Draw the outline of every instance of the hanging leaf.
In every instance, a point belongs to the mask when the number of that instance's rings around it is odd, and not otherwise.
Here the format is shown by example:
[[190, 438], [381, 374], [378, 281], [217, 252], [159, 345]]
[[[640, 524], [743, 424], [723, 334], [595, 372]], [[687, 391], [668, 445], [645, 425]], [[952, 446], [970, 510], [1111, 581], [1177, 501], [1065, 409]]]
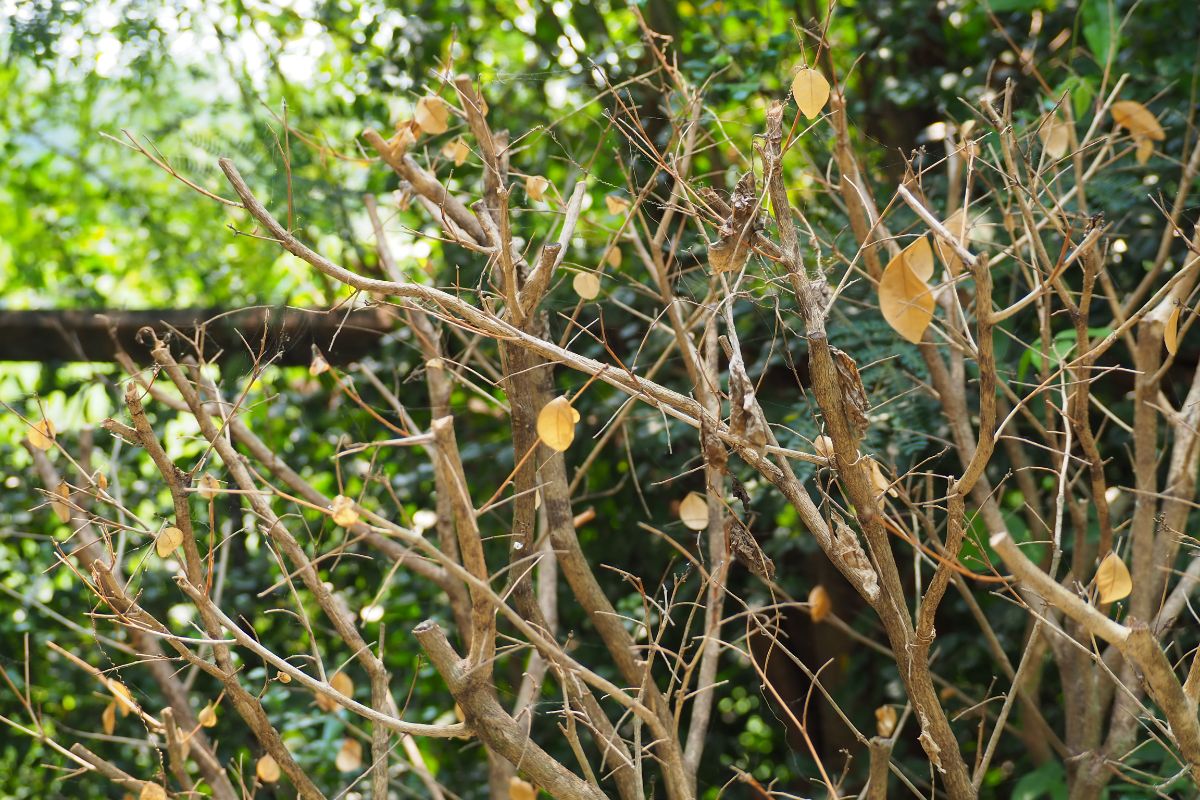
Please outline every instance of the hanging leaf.
[[709, 513], [707, 501], [705, 496], [696, 492], [690, 492], [679, 505], [679, 516], [684, 525], [690, 529], [700, 531], [706, 529], [709, 521]]
[[536, 175], [531, 175], [526, 178], [525, 187], [526, 194], [534, 201], [541, 201], [550, 185], [550, 182], [544, 177]]
[[601, 284], [599, 279], [595, 274], [588, 272], [577, 272], [574, 277], [572, 283], [573, 289], [580, 298], [587, 301], [594, 300], [599, 294]]
[[68, 501], [70, 497], [70, 490], [66, 482], [60, 482], [53, 494], [51, 500], [51, 506], [53, 511], [61, 522], [66, 523], [70, 521], [71, 515], [71, 510]]
[[167, 796], [165, 789], [160, 784], [149, 782], [145, 782], [139, 794], [139, 800], [166, 800]]
[[609, 194], [605, 198], [606, 207], [609, 213], [615, 215], [620, 215], [630, 208], [630, 204], [629, 200], [619, 195]]
[[510, 780], [509, 789], [509, 796], [510, 800], [536, 800], [538, 792], [536, 788], [530, 783], [517, 776], [513, 776]]
[[933, 295], [927, 283], [933, 272], [933, 253], [927, 237], [921, 236], [888, 263], [881, 277], [878, 289], [881, 312], [889, 324], [907, 340], [913, 343], [919, 343], [932, 320], [934, 307]]
[[1144, 138], [1159, 141], [1165, 140], [1165, 134], [1155, 115], [1142, 104], [1136, 101], [1127, 100], [1115, 102], [1110, 109], [1114, 122], [1119, 126], [1126, 129], [1135, 139]]
[[100, 491], [106, 491], [109, 485], [108, 479], [104, 473], [98, 470], [92, 475], [92, 481]]
[[39, 450], [46, 451], [52, 447], [55, 439], [55, 427], [50, 419], [44, 419], [35, 423], [31, 426], [27, 436], [30, 445]]
[[344, 527], [351, 527], [359, 521], [359, 515], [355, 507], [354, 501], [350, 498], [342, 495], [337, 495], [333, 500], [331, 504], [331, 509], [333, 521], [338, 525]]
[[1041, 127], [1038, 132], [1046, 154], [1054, 159], [1061, 159], [1067, 152], [1070, 140], [1070, 125], [1062, 120], [1055, 114], [1050, 117]]
[[426, 134], [433, 135], [441, 134], [448, 130], [449, 110], [445, 102], [436, 96], [422, 97], [417, 103], [414, 115], [414, 120], [418, 127]]
[[389, 139], [387, 143], [391, 154], [393, 158], [398, 158], [404, 155], [412, 146], [416, 144], [416, 135], [414, 131], [415, 123], [401, 123], [398, 127], [397, 133]]
[[867, 456], [866, 458], [868, 462], [872, 484], [878, 496], [882, 497], [885, 493], [889, 496], [895, 497], [898, 493], [890, 481], [883, 472], [879, 464], [874, 458]]
[[831, 438], [822, 434], [816, 438], [813, 443], [814, 449], [817, 455], [827, 459], [833, 459], [835, 452], [834, 444]]
[[614, 245], [615, 246], [610, 247], [605, 257], [605, 262], [610, 266], [614, 268], [619, 268], [622, 262], [623, 255], [620, 248]]
[[107, 686], [114, 697], [121, 717], [125, 717], [132, 711], [136, 710], [136, 706], [129, 691], [122, 682], [114, 679], [107, 679]]
[[347, 737], [343, 740], [336, 757], [335, 764], [339, 772], [354, 772], [362, 768], [363, 754], [362, 744], [354, 738]]
[[279, 766], [275, 759], [269, 754], [265, 754], [257, 761], [255, 770], [259, 779], [266, 783], [275, 783], [281, 778], [281, 771]]
[[830, 85], [822, 73], [814, 69], [805, 67], [799, 70], [793, 79], [791, 88], [793, 96], [801, 112], [810, 120], [816, 118], [828, 101], [830, 94]]
[[1174, 355], [1177, 353], [1178, 341], [1178, 327], [1182, 306], [1176, 305], [1166, 321], [1164, 329], [1164, 344], [1169, 354]]
[[217, 722], [217, 715], [214, 707], [210, 701], [202, 710], [198, 716], [198, 720], [201, 726], [205, 728], [211, 728], [216, 726]]
[[1154, 152], [1154, 143], [1151, 138], [1142, 136], [1143, 137], [1135, 137], [1136, 148], [1135, 149], [1135, 156], [1136, 162], [1140, 165], [1146, 164]]
[[316, 352], [314, 347], [313, 356], [309, 366], [309, 372], [311, 376], [315, 377], [329, 371], [330, 365], [320, 352]]
[[[942, 241], [940, 237], [936, 237], [933, 246], [938, 256], [951, 276], [956, 277], [962, 272], [964, 264], [955, 250], [949, 243]], [[960, 208], [948, 217], [943, 223], [948, 232], [954, 237], [956, 241], [965, 244], [969, 237], [971, 227], [965, 209]]]
[[575, 418], [570, 402], [564, 397], [557, 397], [545, 405], [539, 414], [537, 421], [537, 431], [542, 442], [552, 449], [558, 452], [564, 452], [570, 447], [575, 435]]
[[218, 480], [210, 474], [205, 474], [199, 482], [198, 492], [203, 499], [210, 500], [216, 497], [220, 488], [220, 484]]
[[877, 734], [882, 737], [887, 738], [891, 736], [895, 730], [898, 720], [898, 716], [894, 707], [890, 705], [885, 705], [877, 708], [875, 711]]
[[102, 729], [106, 735], [112, 735], [115, 729], [116, 717], [116, 703], [114, 701], [107, 704], [101, 716]]
[[1123, 560], [1114, 552], [1110, 552], [1101, 563], [1097, 571], [1095, 580], [1101, 603], [1110, 603], [1123, 599], [1131, 593], [1132, 587], [1132, 581], [1131, 576]]
[[167, 558], [183, 543], [184, 535], [180, 529], [175, 527], [165, 527], [158, 535], [155, 541], [155, 548], [156, 552], [160, 558]]
[[443, 146], [441, 150], [443, 157], [453, 160], [455, 166], [460, 166], [464, 163], [470, 153], [468, 145], [462, 137], [458, 137]]
[[276, 677], [279, 682], [283, 684], [288, 684], [292, 681], [292, 677], [287, 673], [282, 671], [278, 671]]
[[826, 589], [821, 585], [817, 585], [810, 592], [808, 597], [809, 611], [811, 617], [814, 623], [820, 623], [826, 618], [832, 610], [832, 601]]

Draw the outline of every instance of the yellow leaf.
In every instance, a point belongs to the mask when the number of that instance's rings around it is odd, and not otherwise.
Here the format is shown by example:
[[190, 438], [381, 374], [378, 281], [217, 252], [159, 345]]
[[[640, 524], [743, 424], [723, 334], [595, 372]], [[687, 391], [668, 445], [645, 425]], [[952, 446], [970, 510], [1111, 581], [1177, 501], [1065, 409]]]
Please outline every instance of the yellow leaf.
[[60, 482], [56, 488], [51, 499], [51, 503], [52, 509], [60, 521], [64, 523], [69, 522], [71, 517], [71, 510], [69, 505], [66, 501], [70, 499], [70, 490], [68, 486], [65, 482]]
[[610, 194], [605, 196], [605, 201], [607, 209], [610, 214], [617, 215], [624, 213], [630, 206], [629, 200], [619, 195]]
[[431, 96], [421, 98], [417, 103], [414, 115], [414, 120], [419, 128], [426, 134], [435, 135], [443, 133], [448, 129], [449, 110], [447, 106], [440, 98]]
[[[970, 231], [970, 227], [965, 209], [959, 208], [944, 221], [944, 226], [957, 242], [962, 243], [965, 247]], [[946, 267], [951, 276], [957, 276], [962, 272], [963, 262], [954, 249], [948, 242], [942, 241], [940, 237], [935, 237], [934, 247], [938, 256]]]
[[330, 366], [326, 359], [318, 352], [314, 352], [309, 368], [310, 375], [316, 377], [330, 370]]
[[1111, 106], [1111, 111], [1114, 122], [1119, 126], [1125, 128], [1135, 138], [1146, 138], [1157, 141], [1165, 140], [1165, 134], [1155, 115], [1138, 101], [1117, 101]]
[[139, 794], [139, 800], [166, 800], [167, 796], [165, 789], [160, 784], [145, 781]]
[[115, 701], [107, 704], [101, 716], [101, 720], [102, 728], [105, 734], [110, 735], [114, 733], [116, 718], [116, 705]]
[[353, 695], [354, 687], [353, 681], [347, 673], [343, 672], [337, 672], [330, 680], [330, 686], [343, 695], [349, 697]]
[[690, 492], [679, 505], [679, 516], [684, 525], [693, 530], [704, 530], [709, 524], [709, 511], [706, 497], [698, 492]]
[[890, 480], [885, 476], [879, 464], [873, 457], [866, 456], [871, 472], [871, 480], [874, 488], [878, 495], [886, 494], [893, 497], [897, 495], [897, 491], [892, 485]]
[[279, 682], [283, 684], [288, 684], [292, 681], [292, 677], [289, 674], [282, 671], [278, 671], [276, 677]]
[[1164, 334], [1164, 344], [1168, 352], [1172, 355], [1176, 355], [1178, 344], [1178, 325], [1181, 312], [1182, 306], [1176, 305], [1165, 323]]
[[1154, 153], [1154, 144], [1152, 139], [1147, 136], [1136, 136], [1135, 139], [1136, 146], [1135, 155], [1136, 162], [1140, 165], [1145, 164]]
[[92, 480], [95, 485], [102, 491], [106, 491], [109, 485], [106, 475], [100, 471], [96, 471], [93, 475]]
[[206, 474], [201, 479], [199, 483], [199, 494], [205, 499], [211, 500], [216, 496], [220, 487], [219, 481], [215, 477], [210, 474]]
[[517, 776], [513, 776], [510, 780], [509, 791], [509, 796], [510, 800], [536, 800], [538, 790], [530, 783]]
[[919, 344], [932, 319], [935, 304], [932, 292], [926, 282], [932, 274], [933, 268], [932, 250], [926, 237], [922, 236], [889, 262], [881, 277], [878, 289], [881, 312], [889, 324], [908, 341]]
[[117, 709], [120, 713], [121, 717], [125, 717], [132, 711], [136, 710], [136, 706], [129, 691], [125, 685], [119, 681], [114, 679], [107, 679], [107, 686], [116, 700], [117, 705]]
[[1110, 603], [1120, 600], [1128, 596], [1132, 589], [1132, 580], [1129, 572], [1124, 562], [1115, 552], [1110, 552], [1101, 563], [1097, 571], [1095, 579], [1101, 603]]
[[550, 187], [550, 182], [544, 177], [535, 175], [531, 175], [526, 178], [525, 185], [526, 194], [534, 201], [539, 201], [543, 199], [546, 191]]
[[443, 145], [441, 152], [444, 157], [453, 160], [455, 166], [461, 166], [465, 161], [469, 154], [469, 148], [465, 141], [461, 136]]
[[331, 504], [332, 517], [335, 524], [344, 527], [350, 527], [357, 523], [359, 519], [359, 515], [355, 507], [354, 501], [350, 498], [342, 495], [337, 495], [333, 500]]
[[389, 139], [387, 143], [393, 158], [398, 158], [408, 151], [416, 142], [416, 137], [411, 126], [406, 122], [400, 127], [398, 127], [397, 133]]
[[601, 284], [599, 279], [595, 274], [588, 272], [577, 272], [574, 277], [572, 283], [573, 288], [576, 293], [581, 299], [590, 301], [594, 299], [598, 296]]
[[877, 731], [878, 735], [885, 738], [890, 737], [895, 730], [898, 719], [897, 713], [894, 707], [889, 705], [879, 706], [875, 711], [877, 725]]
[[814, 623], [820, 623], [828, 616], [832, 609], [832, 601], [826, 589], [822, 585], [817, 585], [810, 592], [808, 598], [809, 612]]
[[822, 434], [816, 438], [813, 443], [816, 454], [824, 458], [831, 459], [835, 456], [835, 450], [833, 442], [831, 438]]
[[619, 268], [622, 262], [622, 252], [619, 247], [613, 246], [608, 251], [605, 258], [606, 263], [615, 269], [615, 268]]
[[30, 445], [39, 450], [46, 451], [52, 447], [55, 439], [55, 428], [51, 420], [44, 419], [33, 424], [27, 436]]
[[557, 397], [545, 405], [539, 414], [537, 422], [537, 430], [540, 438], [547, 446], [556, 451], [563, 452], [569, 448], [575, 435], [575, 420], [570, 402], [564, 397]]
[[830, 91], [830, 86], [823, 74], [814, 69], [805, 67], [799, 70], [793, 79], [791, 88], [793, 96], [801, 112], [809, 119], [817, 117], [829, 99]]
[[1067, 152], [1070, 140], [1070, 125], [1054, 114], [1042, 125], [1038, 133], [1043, 145], [1044, 152], [1053, 159], [1061, 159]]
[[215, 709], [211, 703], [207, 703], [198, 716], [198, 720], [201, 726], [207, 728], [215, 727], [217, 723], [217, 717]]
[[362, 759], [363, 751], [362, 744], [356, 739], [345, 737], [335, 759], [335, 764], [339, 772], [353, 772], [359, 770], [362, 766]]
[[167, 558], [183, 543], [184, 535], [180, 529], [175, 527], [167, 527], [160, 532], [155, 541], [155, 548], [156, 552], [160, 558]]
[[273, 783], [278, 781], [281, 776], [281, 771], [279, 766], [275, 759], [269, 754], [265, 754], [256, 762], [256, 775], [265, 783]]

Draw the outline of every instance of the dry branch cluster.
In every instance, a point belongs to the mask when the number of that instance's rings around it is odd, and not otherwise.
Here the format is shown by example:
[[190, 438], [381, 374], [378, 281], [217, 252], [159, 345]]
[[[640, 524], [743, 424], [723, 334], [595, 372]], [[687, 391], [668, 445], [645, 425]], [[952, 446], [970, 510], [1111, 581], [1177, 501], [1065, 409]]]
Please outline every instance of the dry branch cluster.
[[[951, 175], [945, 198], [927, 196], [921, 170], [912, 168], [898, 187], [872, 187], [857, 156], [841, 90], [807, 71], [795, 80], [804, 114], [833, 129], [826, 201], [845, 212], [857, 247], [844, 253], [789, 200], [786, 162], [804, 136], [804, 122], [784, 101], [771, 104], [747, 174], [728, 195], [701, 184], [691, 174], [696, 152], [707, 144], [703, 99], [663, 58], [660, 74], [680, 113], [665, 148], [645, 137], [614, 91], [615, 120], [654, 172], [621, 212], [615, 242], [655, 306], [644, 318], [667, 342], [636, 370], [630, 353], [589, 358], [552, 338], [561, 321], [543, 310], [584, 212], [585, 176], [563, 191], [555, 234], [527, 249], [515, 224], [507, 134], [491, 131], [483, 98], [469, 77], [452, 81], [454, 100], [429, 100], [393, 140], [367, 130], [365, 139], [440, 227], [446, 243], [488, 257], [488, 286], [448, 291], [411, 281], [389, 251], [377, 208], [368, 202], [385, 280], [357, 274], [314, 251], [277, 220], [230, 160], [220, 165], [256, 231], [336, 281], [385, 301], [422, 349], [431, 415], [423, 425], [364, 367], [359, 377], [389, 401], [400, 426], [380, 421], [381, 446], [408, 447], [399, 458], [430, 458], [436, 480], [436, 523], [427, 536], [344, 497], [322, 495], [241, 419], [242, 398], [225, 396], [204, 365], [158, 340], [149, 372], [127, 360], [126, 421], [109, 421], [107, 431], [143, 449], [171, 491], [175, 517], [157, 544], [179, 562], [178, 591], [197, 610], [203, 635], [186, 635], [141, 608], [111, 547], [115, 531], [154, 534], [159, 527], [132, 514], [111, 490], [47, 428], [28, 443], [39, 475], [75, 531], [61, 553], [127, 635], [110, 645], [129, 659], [120, 680], [153, 679], [168, 707], [140, 708], [112, 671], [94, 673], [166, 753], [161, 774], [132, 776], [84, 748], [49, 742], [74, 762], [148, 798], [203, 791], [231, 800], [257, 782], [286, 779], [304, 799], [330, 796], [298, 764], [232, 655], [267, 663], [275, 679], [312, 694], [323, 707], [346, 709], [368, 727], [367, 748], [349, 738], [338, 763], [365, 767], [372, 796], [383, 798], [397, 770], [414, 771], [435, 799], [461, 787], [427, 769], [418, 740], [424, 737], [474, 738], [487, 752], [492, 797], [528, 797], [535, 787], [557, 798], [692, 799], [713, 716], [719, 660], [731, 654], [755, 670], [776, 707], [803, 733], [803, 712], [781, 700], [746, 641], [751, 630], [787, 655], [774, 615], [793, 602], [773, 581], [775, 568], [738, 512], [736, 472], [751, 472], [793, 507], [805, 529], [874, 614], [877, 633], [863, 642], [894, 661], [907, 698], [902, 714], [881, 707], [876, 735], [846, 719], [871, 767], [867, 785], [850, 786], [813, 751], [828, 795], [976, 797], [1002, 736], [1019, 737], [1036, 759], [1067, 763], [1074, 797], [1095, 797], [1122, 772], [1122, 758], [1144, 740], [1161, 741], [1183, 772], [1200, 778], [1199, 666], [1164, 648], [1200, 575], [1200, 560], [1179, 551], [1195, 492], [1200, 424], [1200, 370], [1177, 407], [1163, 391], [1179, 338], [1191, 323], [1200, 241], [1178, 228], [1200, 160], [1195, 146], [1182, 165], [1178, 194], [1165, 209], [1158, 256], [1140, 287], [1122, 298], [1107, 273], [1110, 239], [1104, 221], [1088, 219], [1088, 181], [1120, 159], [1139, 158], [1162, 137], [1118, 105], [1119, 82], [1089, 121], [1062, 120], [1070, 101], [1044, 120], [1051, 137], [1014, 125], [1009, 93], [982, 107], [972, 136], [954, 135], [936, 165]], [[706, 488], [681, 505], [684, 524], [700, 532], [702, 547], [678, 546], [701, 577], [683, 650], [658, 646], [659, 630], [617, 613], [576, 533], [580, 480], [639, 403], [692, 430]], [[322, 581], [319, 561], [287, 517], [295, 507], [325, 511], [347, 534], [339, 549], [363, 548], [441, 588], [452, 607], [453, 631], [427, 621], [408, 633], [391, 632], [386, 648], [419, 646], [440, 675], [462, 722], [423, 725], [404, 718], [401, 676], [388, 674], [382, 641], [367, 641], [337, 588]], [[862, 446], [872, 420], [869, 368], [831, 339], [826, 322], [854, 283], [865, 284], [898, 335], [918, 346], [952, 446], [935, 473], [896, 475]], [[269, 545], [279, 579], [313, 598], [290, 609], [316, 642], [330, 630], [354, 656], [345, 666], [268, 650], [213, 593], [213, 545], [195, 530], [193, 497], [233, 491], [245, 499]], [[739, 338], [734, 311], [756, 269], [774, 276], [807, 343], [808, 396], [823, 435], [803, 450], [780, 445]], [[515, 470], [482, 506], [457, 442], [450, 391], [478, 374], [492, 377], [507, 396]], [[942, 691], [936, 668], [937, 612], [949, 590], [973, 615], [998, 679], [995, 703]], [[229, 761], [205, 733], [215, 698], [195, 698], [179, 680], [182, 666], [219, 681], [223, 716], [240, 718], [262, 749], [255, 771]], [[193, 417], [223, 481], [206, 482], [170, 460], [144, 409], [151, 403]], [[585, 391], [560, 397], [555, 372], [577, 372], [629, 396], [617, 417], [587, 446], [573, 434]], [[483, 174], [472, 201], [414, 155], [414, 141], [463, 121], [470, 132], [446, 145], [452, 161], [478, 160]], [[696, 302], [675, 294], [676, 233], [690, 226], [710, 242], [708, 294]], [[1025, 384], [995, 358], [994, 342], [1020, 313], [1037, 321], [1038, 376]], [[1099, 427], [1128, 429], [1137, 479], [1131, 508], [1112, 499]], [[1101, 406], [1090, 390], [1115, 372], [1098, 366], [1103, 356], [1123, 350], [1135, 383], [1132, 419]], [[1004, 648], [977, 598], [988, 591], [1024, 608], [1032, 620], [1018, 649]], [[605, 651], [604, 663], [583, 662], [556, 621], [564, 602], [579, 604]], [[998, 499], [1011, 485], [1022, 493], [1028, 528], [1047, 554], [1039, 564], [1015, 541]], [[769, 586], [777, 605], [756, 609], [727, 591], [728, 577], [745, 567]], [[1046, 721], [1038, 691], [1050, 669], [1062, 676], [1065, 730]], [[515, 702], [498, 697], [493, 674], [498, 658], [525, 663]], [[506, 562], [483, 540], [481, 513], [509, 514]], [[930, 770], [918, 775], [891, 758], [901, 739], [922, 748]], [[667, 386], [654, 378], [668, 358], [682, 360], [688, 385]], [[1074, 350], [1056, 352], [1052, 330], [1066, 318], [1076, 331]], [[565, 736], [575, 761], [561, 762], [538, 743]], [[959, 552], [969, 537], [998, 560], [962, 562]], [[952, 724], [948, 703], [980, 703], [968, 721]], [[534, 707], [547, 686], [562, 698], [556, 714]], [[563, 451], [591, 447], [572, 475]], [[666, 616], [668, 600], [648, 590], [644, 602]], [[830, 615], [827, 596], [813, 595], [813, 617]], [[817, 466], [819, 481], [797, 478], [798, 462]], [[1112, 321], [1110, 334], [1094, 337], [1095, 320]], [[671, 196], [650, 202], [664, 176]], [[1107, 563], [1099, 594], [1092, 578]]]

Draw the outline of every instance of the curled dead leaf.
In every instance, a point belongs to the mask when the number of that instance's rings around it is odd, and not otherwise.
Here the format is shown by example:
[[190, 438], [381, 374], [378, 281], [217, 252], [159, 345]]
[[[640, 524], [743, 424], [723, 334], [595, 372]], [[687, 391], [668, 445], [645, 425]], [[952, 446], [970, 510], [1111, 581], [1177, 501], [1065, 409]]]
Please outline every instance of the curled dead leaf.
[[622, 196], [613, 194], [607, 194], [605, 198], [606, 207], [609, 214], [616, 215], [622, 214], [630, 208], [630, 201], [626, 198]]
[[552, 449], [558, 452], [563, 452], [568, 449], [573, 441], [575, 433], [575, 418], [570, 402], [564, 397], [559, 396], [547, 403], [538, 415], [537, 424], [538, 435], [542, 442]]
[[933, 253], [927, 237], [921, 236], [888, 263], [881, 277], [878, 288], [880, 309], [886, 321], [904, 338], [913, 343], [919, 343], [932, 320], [935, 302], [932, 292], [927, 283], [933, 272]]
[[808, 596], [809, 612], [814, 623], [820, 623], [826, 618], [832, 610], [832, 601], [826, 589], [821, 585], [817, 585], [810, 592]]
[[216, 726], [217, 722], [217, 715], [214, 707], [211, 702], [206, 704], [199, 714], [198, 719], [201, 726], [205, 728], [211, 728]]
[[52, 509], [59, 520], [64, 523], [69, 522], [71, 517], [71, 510], [68, 502], [70, 497], [70, 489], [66, 482], [60, 482], [53, 494], [51, 500]]
[[882, 737], [887, 738], [891, 736], [894, 732], [898, 721], [898, 715], [895, 708], [890, 705], [884, 705], [877, 708], [875, 711], [877, 734]]
[[458, 137], [442, 146], [441, 153], [446, 159], [451, 159], [456, 166], [460, 166], [464, 163], [470, 153], [468, 145], [462, 137]]
[[199, 482], [198, 492], [203, 499], [212, 500], [217, 494], [220, 488], [220, 484], [218, 480], [210, 474], [205, 474]]
[[536, 788], [530, 783], [517, 776], [513, 776], [510, 780], [509, 789], [509, 796], [510, 800], [536, 800], [538, 792]]
[[832, 459], [835, 454], [835, 450], [833, 442], [831, 438], [825, 435], [820, 435], [813, 442], [814, 451], [820, 456], [827, 459]]
[[1172, 355], [1177, 354], [1178, 342], [1178, 327], [1182, 306], [1176, 305], [1169, 316], [1165, 324], [1163, 341], [1168, 352]]
[[1114, 102], [1110, 110], [1114, 121], [1119, 127], [1125, 128], [1134, 138], [1144, 138], [1156, 141], [1165, 141], [1165, 133], [1155, 115], [1144, 105], [1136, 101], [1127, 100]]
[[449, 109], [445, 102], [434, 96], [422, 97], [417, 103], [414, 114], [414, 120], [417, 126], [426, 134], [435, 135], [443, 133], [448, 129]]
[[544, 177], [536, 175], [531, 175], [526, 178], [525, 185], [525, 190], [530, 199], [537, 201], [541, 201], [550, 185], [549, 180]]
[[1151, 138], [1143, 136], [1135, 137], [1136, 148], [1135, 146], [1135, 160], [1140, 165], [1146, 164], [1154, 152], [1154, 143]]
[[361, 769], [363, 760], [363, 751], [362, 744], [356, 739], [347, 736], [343, 740], [335, 760], [335, 765], [339, 772], [353, 772]]
[[1044, 152], [1053, 159], [1061, 159], [1067, 152], [1070, 141], [1070, 127], [1068, 123], [1062, 120], [1056, 114], [1050, 116], [1041, 127], [1038, 132], [1043, 145]]
[[116, 703], [114, 701], [107, 704], [101, 716], [101, 723], [103, 732], [107, 735], [112, 735], [115, 729], [116, 715]]
[[342, 495], [338, 495], [333, 500], [330, 506], [333, 520], [337, 525], [344, 527], [351, 527], [359, 521], [359, 515], [355, 507], [354, 501], [350, 498]]
[[256, 763], [255, 771], [259, 779], [266, 783], [275, 783], [281, 778], [281, 770], [275, 759], [269, 754], [264, 754]]
[[127, 687], [120, 681], [113, 679], [108, 679], [106, 684], [109, 690], [115, 698], [116, 704], [121, 717], [127, 716], [130, 712], [135, 711], [137, 707]]
[[150, 782], [145, 782], [139, 794], [139, 800], [166, 800], [167, 795], [164, 787], [156, 783]]

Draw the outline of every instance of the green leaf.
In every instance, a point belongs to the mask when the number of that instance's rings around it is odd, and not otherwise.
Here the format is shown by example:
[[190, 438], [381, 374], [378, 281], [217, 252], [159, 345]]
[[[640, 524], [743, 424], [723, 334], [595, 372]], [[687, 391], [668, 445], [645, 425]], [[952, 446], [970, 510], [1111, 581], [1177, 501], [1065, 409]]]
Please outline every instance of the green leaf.
[[1096, 60], [1102, 65], [1107, 63], [1118, 47], [1118, 37], [1119, 33], [1114, 15], [1113, 0], [1084, 0], [1080, 12], [1083, 35]]
[[1045, 797], [1054, 800], [1064, 800], [1068, 797], [1064, 770], [1061, 764], [1054, 762], [1049, 762], [1024, 775], [1017, 783], [1011, 795], [1012, 800], [1040, 800]]

